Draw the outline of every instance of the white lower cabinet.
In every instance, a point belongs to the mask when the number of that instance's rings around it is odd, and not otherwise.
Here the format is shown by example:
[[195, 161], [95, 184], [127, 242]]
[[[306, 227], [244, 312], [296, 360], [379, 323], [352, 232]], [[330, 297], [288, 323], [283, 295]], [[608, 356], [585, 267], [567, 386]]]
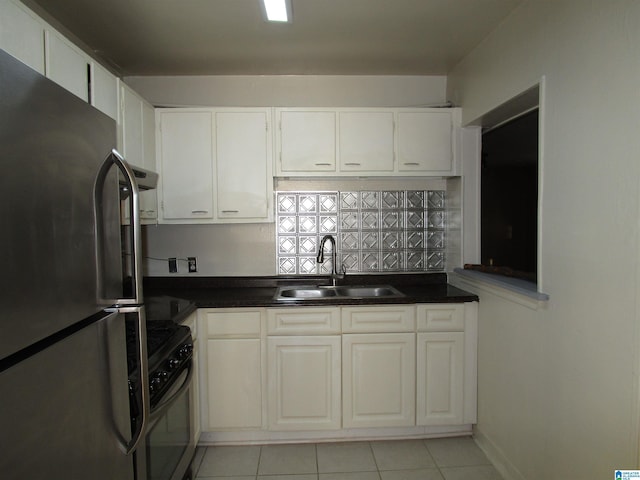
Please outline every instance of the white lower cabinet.
[[191, 412], [193, 416], [194, 431], [192, 432], [193, 436], [194, 444], [197, 444], [200, 438], [201, 432], [200, 409], [200, 393], [199, 370], [199, 353], [197, 329], [197, 313], [194, 312], [182, 322], [182, 324], [189, 327], [191, 331], [193, 342], [193, 377], [191, 391]]
[[202, 357], [201, 390], [203, 431], [238, 429], [261, 429], [263, 425], [262, 407], [263, 403], [263, 371], [262, 353], [263, 309], [204, 309], [199, 311], [200, 338], [206, 337], [206, 343]]
[[468, 433], [476, 419], [476, 376], [477, 302], [462, 304], [438, 304], [214, 309], [199, 309], [200, 369], [203, 437], [217, 441], [272, 441], [369, 437], [384, 438], [386, 429], [393, 428], [394, 435], [455, 434]]
[[339, 429], [341, 425], [341, 379], [340, 307], [302, 307], [298, 308], [267, 308], [267, 328], [268, 426], [270, 430], [310, 430]]
[[416, 425], [455, 425], [463, 423], [464, 351], [464, 332], [459, 332], [417, 333], [417, 345], [416, 420]]
[[208, 339], [207, 344], [208, 385], [209, 429], [242, 428], [261, 428], [262, 424], [260, 399], [261, 371], [260, 367], [261, 348], [259, 339]]
[[409, 426], [414, 425], [415, 411], [415, 333], [388, 333], [386, 334], [348, 334], [342, 336], [343, 354], [343, 428]]
[[268, 337], [268, 404], [269, 430], [302, 430], [339, 429], [341, 424], [340, 379], [340, 335], [324, 336], [312, 336]]

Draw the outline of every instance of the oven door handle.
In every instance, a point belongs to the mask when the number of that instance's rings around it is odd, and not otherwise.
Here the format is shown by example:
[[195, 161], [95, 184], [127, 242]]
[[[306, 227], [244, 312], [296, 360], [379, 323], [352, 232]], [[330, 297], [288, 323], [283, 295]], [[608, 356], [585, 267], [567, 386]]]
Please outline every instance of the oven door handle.
[[179, 387], [177, 391], [156, 405], [152, 410], [150, 417], [150, 422], [153, 422], [157, 419], [162, 416], [171, 404], [190, 387], [193, 374], [193, 359], [190, 359], [188, 364], [186, 368], [187, 372], [187, 375], [181, 386]]

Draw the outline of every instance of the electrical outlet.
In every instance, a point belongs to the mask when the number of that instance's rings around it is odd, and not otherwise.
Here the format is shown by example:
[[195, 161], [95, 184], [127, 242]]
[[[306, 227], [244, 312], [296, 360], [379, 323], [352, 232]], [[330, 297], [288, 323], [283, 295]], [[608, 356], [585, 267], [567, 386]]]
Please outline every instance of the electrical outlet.
[[169, 273], [177, 273], [177, 261], [175, 257], [171, 257], [173, 258], [168, 258]]
[[197, 262], [196, 257], [187, 257], [188, 265], [188, 271], [189, 273], [193, 273], [197, 272]]

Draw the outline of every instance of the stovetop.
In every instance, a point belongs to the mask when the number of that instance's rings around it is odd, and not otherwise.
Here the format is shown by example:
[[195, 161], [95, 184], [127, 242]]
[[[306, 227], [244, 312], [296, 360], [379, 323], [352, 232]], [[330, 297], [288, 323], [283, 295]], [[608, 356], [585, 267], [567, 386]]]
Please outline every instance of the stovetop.
[[[157, 369], [159, 365], [171, 355], [174, 350], [187, 343], [191, 343], [191, 337], [190, 330], [187, 326], [178, 325], [168, 319], [167, 321], [152, 321], [146, 323], [147, 335], [147, 354], [149, 362], [149, 371], [151, 372]], [[134, 320], [126, 320], [127, 358], [128, 372], [130, 376], [137, 372], [137, 342], [136, 325]]]

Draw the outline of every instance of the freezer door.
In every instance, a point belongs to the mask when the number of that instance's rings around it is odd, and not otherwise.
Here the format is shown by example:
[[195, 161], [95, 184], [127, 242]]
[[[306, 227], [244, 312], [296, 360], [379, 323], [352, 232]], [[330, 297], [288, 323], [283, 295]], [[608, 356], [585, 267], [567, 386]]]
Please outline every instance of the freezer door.
[[2, 393], [0, 415], [0, 477], [9, 480], [25, 479], [36, 480], [71, 479], [114, 480], [133, 480], [133, 456], [124, 454], [122, 444], [131, 439], [127, 377], [124, 316], [120, 314], [111, 314], [0, 373], [0, 389]]
[[[0, 233], [0, 250], [3, 256], [0, 298], [3, 308], [0, 318], [0, 360], [94, 314], [109, 305], [99, 305], [97, 288], [94, 204], [94, 183], [101, 165], [116, 143], [116, 126], [114, 121], [78, 98], [0, 50], [0, 163], [2, 170], [0, 177], [0, 215], [3, 227]], [[119, 204], [117, 171], [113, 171], [107, 178], [103, 193], [105, 198], [104, 223], [105, 248], [101, 254], [111, 269], [104, 277], [105, 285], [117, 296], [122, 290], [122, 263], [120, 243]]]

